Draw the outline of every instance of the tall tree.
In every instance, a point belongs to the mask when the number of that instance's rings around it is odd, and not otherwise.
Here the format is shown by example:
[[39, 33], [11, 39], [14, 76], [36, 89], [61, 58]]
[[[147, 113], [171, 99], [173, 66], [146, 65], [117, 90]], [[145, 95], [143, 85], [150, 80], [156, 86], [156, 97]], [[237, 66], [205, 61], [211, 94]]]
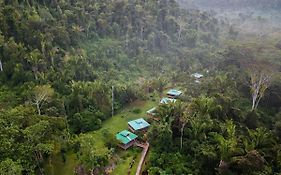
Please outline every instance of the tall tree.
[[248, 81], [252, 98], [252, 105], [251, 109], [252, 111], [256, 110], [262, 97], [265, 95], [266, 90], [270, 87], [273, 76], [276, 71], [275, 66], [267, 62], [263, 61], [251, 61], [249, 62], [244, 63], [244, 64], [245, 67], [249, 77], [249, 81]]
[[182, 115], [181, 115], [179, 119], [181, 123], [181, 127], [180, 130], [181, 134], [180, 141], [180, 146], [181, 150], [183, 146], [183, 141], [184, 129], [189, 120], [190, 116], [191, 118], [191, 113], [189, 108], [188, 105], [185, 109], [185, 110]]
[[226, 173], [224, 172], [228, 171], [229, 165], [230, 160], [231, 162], [232, 157], [241, 152], [243, 151], [241, 150], [243, 149], [239, 148], [238, 141], [236, 134], [236, 126], [231, 120], [227, 120], [229, 121], [226, 121], [225, 125], [221, 125], [221, 128], [225, 134], [225, 136], [217, 133], [213, 134], [214, 140], [218, 143], [217, 147], [219, 151], [220, 155], [219, 172], [221, 173]]
[[[4, 42], [4, 35], [3, 37], [1, 30], [0, 33], [0, 48], [3, 46]], [[3, 71], [3, 67], [2, 62], [0, 57], [0, 71]]]
[[32, 70], [34, 74], [34, 76], [36, 80], [38, 79], [39, 69], [40, 65], [44, 63], [44, 61], [43, 57], [41, 53], [38, 49], [34, 49], [36, 50], [31, 51], [28, 55], [26, 59], [27, 59], [27, 61], [31, 64]]
[[34, 105], [36, 105], [37, 110], [39, 115], [41, 115], [41, 108], [43, 104], [51, 99], [54, 94], [54, 89], [49, 85], [40, 85], [36, 86], [33, 90], [33, 94], [32, 101]]
[[[97, 149], [95, 145], [96, 143], [95, 138], [91, 135], [86, 135], [84, 134], [79, 137], [78, 141], [80, 148], [78, 153], [78, 157], [80, 162], [87, 170], [89, 172], [93, 175], [95, 171], [99, 171], [99, 168], [106, 166], [110, 157], [111, 157], [112, 150], [109, 150], [105, 147]], [[103, 174], [103, 172], [99, 172], [99, 174]]]
[[255, 130], [248, 129], [248, 134], [249, 136], [243, 139], [243, 143], [245, 147], [245, 150], [248, 151], [256, 150], [261, 151], [265, 150], [268, 148], [272, 147], [273, 144], [274, 146], [275, 140], [270, 132], [265, 128], [258, 128]]
[[44, 160], [44, 154], [48, 155], [49, 154], [53, 151], [54, 147], [54, 145], [45, 140], [49, 136], [47, 135], [50, 129], [50, 123], [47, 121], [41, 121], [37, 123], [36, 124], [26, 128], [23, 132], [25, 134], [25, 138], [27, 141], [27, 145], [29, 146], [25, 148], [28, 149], [31, 154], [32, 152], [32, 157], [35, 161], [35, 163], [40, 171], [40, 174], [43, 175], [44, 173], [44, 171], [42, 167], [42, 164]]

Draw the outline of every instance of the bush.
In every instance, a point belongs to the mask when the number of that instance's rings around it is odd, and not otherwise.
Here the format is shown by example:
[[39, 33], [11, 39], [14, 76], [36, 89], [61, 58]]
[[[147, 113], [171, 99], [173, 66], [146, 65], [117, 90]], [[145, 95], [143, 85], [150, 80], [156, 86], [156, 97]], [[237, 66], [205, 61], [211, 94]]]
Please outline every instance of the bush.
[[244, 122], [248, 128], [253, 129], [254, 129], [258, 127], [258, 118], [259, 118], [257, 113], [253, 111], [252, 111], [247, 114]]
[[140, 114], [142, 112], [141, 109], [137, 108], [135, 109], [134, 110], [133, 108], [132, 113], [136, 114]]
[[101, 123], [102, 123], [101, 119], [103, 115], [101, 112], [96, 112], [94, 113], [90, 111], [86, 110], [80, 113], [76, 113], [72, 116], [69, 119], [69, 123], [72, 131], [77, 134], [82, 132], [82, 133], [99, 129], [101, 128]]

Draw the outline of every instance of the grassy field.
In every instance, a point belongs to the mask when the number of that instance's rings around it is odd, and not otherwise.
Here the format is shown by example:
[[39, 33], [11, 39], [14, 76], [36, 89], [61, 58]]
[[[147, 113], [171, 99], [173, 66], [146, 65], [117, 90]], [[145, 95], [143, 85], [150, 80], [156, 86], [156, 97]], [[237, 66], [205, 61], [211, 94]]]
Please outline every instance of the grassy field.
[[[96, 139], [96, 147], [104, 147], [104, 144], [102, 131], [105, 129], [110, 133], [114, 134], [114, 135], [118, 132], [128, 128], [127, 122], [134, 119], [141, 118], [141, 117], [146, 118], [146, 111], [153, 107], [157, 105], [159, 101], [158, 96], [153, 100], [141, 101], [137, 101], [133, 103], [128, 106], [118, 114], [107, 120], [103, 123], [102, 128], [96, 131], [87, 133], [93, 135]], [[59, 154], [52, 156], [52, 160], [47, 163], [45, 167], [46, 173], [48, 175], [70, 175], [74, 174], [73, 170], [77, 162], [75, 154], [68, 153], [66, 158], [66, 162], [64, 164], [61, 157]], [[127, 174], [131, 163], [134, 157], [136, 157], [134, 165], [131, 170], [131, 174], [135, 174], [135, 173], [142, 149], [134, 148], [127, 151], [119, 151], [118, 155], [120, 159], [117, 163], [115, 168], [112, 174], [117, 175], [122, 175]], [[138, 113], [134, 112], [138, 108]]]
[[[131, 174], [135, 174], [137, 168], [141, 155], [142, 150], [143, 149], [134, 147], [135, 148], [130, 148], [129, 150], [120, 152], [120, 159], [117, 164], [114, 170], [111, 174], [114, 175], [119, 175], [128, 174], [128, 170], [129, 172], [130, 170]], [[130, 165], [133, 160], [134, 160], [134, 163], [131, 169], [129, 169]]]

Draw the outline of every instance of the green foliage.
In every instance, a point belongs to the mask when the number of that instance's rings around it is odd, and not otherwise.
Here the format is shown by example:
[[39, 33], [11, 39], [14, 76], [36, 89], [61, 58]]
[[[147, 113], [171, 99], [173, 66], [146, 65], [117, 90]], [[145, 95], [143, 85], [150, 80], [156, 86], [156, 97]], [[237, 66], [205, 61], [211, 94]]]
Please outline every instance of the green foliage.
[[230, 161], [230, 158], [234, 155], [240, 152], [238, 145], [238, 140], [235, 132], [235, 126], [232, 121], [227, 121], [224, 129], [226, 133], [225, 132], [226, 136], [225, 137], [222, 135], [216, 133], [214, 134], [213, 135], [215, 141], [218, 142], [218, 146], [217, 146], [219, 150], [221, 159], [223, 161]]
[[117, 148], [118, 143], [119, 143], [117, 139], [116, 141], [115, 135], [111, 133], [110, 133], [106, 128], [102, 130], [103, 140], [105, 144], [106, 147], [111, 148]]
[[92, 136], [88, 135], [80, 135], [79, 139], [77, 140], [79, 144], [79, 150], [78, 155], [80, 163], [85, 166], [86, 170], [90, 172], [93, 171], [93, 170], [104, 166], [107, 165], [109, 159], [111, 155], [111, 151], [104, 147], [104, 148], [95, 149], [95, 140]]
[[171, 154], [167, 153], [163, 153], [161, 154], [152, 152], [150, 156], [151, 164], [151, 168], [148, 170], [149, 174], [157, 175], [158, 174], [164, 175], [165, 174], [187, 174], [192, 172], [186, 168], [186, 163], [183, 159], [182, 155], [179, 153], [175, 153]]
[[43, 86], [38, 86], [34, 87], [33, 92], [32, 90], [33, 94], [32, 99], [31, 99], [33, 104], [36, 105], [38, 113], [38, 115], [41, 115], [41, 109], [42, 105], [46, 102], [49, 102], [52, 98], [54, 96], [54, 92], [53, 88], [50, 87], [50, 85], [41, 85]]
[[[262, 92], [263, 99], [258, 99], [259, 109], [249, 113], [250, 105], [250, 90], [245, 84], [246, 73], [240, 70], [245, 60], [257, 61], [264, 60], [280, 67], [280, 42], [267, 41], [239, 44], [239, 37], [235, 26], [224, 26], [212, 13], [181, 9], [176, 0], [118, 1], [114, 0], [80, 1], [24, 0], [0, 1], [0, 84], [0, 174], [18, 174], [22, 172], [26, 174], [43, 173], [42, 165], [46, 158], [77, 134], [93, 131], [101, 128], [103, 122], [111, 116], [112, 98], [115, 113], [119, 112], [122, 108], [138, 99], [146, 99], [148, 93], [153, 93], [162, 96], [167, 87], [179, 85], [185, 92], [184, 98], [178, 99], [185, 102], [159, 106], [157, 112], [160, 122], [151, 125], [147, 135], [153, 149], [147, 169], [150, 174], [212, 174], [226, 172], [233, 174], [262, 174], [271, 173], [270, 166], [277, 170], [273, 173], [280, 173], [280, 118], [278, 114], [281, 102], [279, 95], [281, 91], [279, 79], [274, 80], [272, 86]], [[103, 134], [105, 146], [101, 149], [96, 147], [97, 141], [90, 135], [80, 135], [74, 146], [79, 158], [79, 162], [89, 173], [98, 172], [108, 164], [112, 151], [116, 144], [114, 135], [104, 130]], [[190, 73], [203, 70], [206, 76], [197, 85], [190, 77]], [[221, 42], [219, 27], [226, 27], [228, 37], [232, 40], [229, 45]], [[129, 115], [137, 115], [144, 112], [136, 107]], [[267, 5], [281, 6], [277, 1]], [[258, 22], [264, 21], [263, 17], [257, 17]]]
[[135, 109], [134, 110], [133, 108], [132, 113], [136, 114], [140, 114], [142, 112], [141, 109], [137, 108]]
[[74, 133], [82, 133], [99, 129], [101, 126], [101, 119], [103, 116], [103, 114], [99, 112], [96, 112], [94, 113], [90, 111], [87, 110], [80, 113], [76, 113], [69, 119], [69, 123], [72, 131]]
[[53, 142], [60, 139], [60, 138], [64, 132], [65, 126], [60, 127], [59, 120], [52, 120], [48, 117], [41, 117], [37, 115], [32, 107], [24, 106], [19, 106], [1, 113], [0, 117], [0, 121], [1, 127], [0, 132], [2, 133], [1, 138], [1, 147], [0, 151], [1, 155], [1, 162], [9, 158], [17, 161], [18, 166], [22, 167], [22, 170], [32, 173], [37, 169], [42, 170], [42, 163], [44, 160], [44, 155], [49, 155], [53, 150], [54, 146]]
[[168, 151], [170, 150], [173, 144], [172, 141], [172, 131], [169, 124], [165, 123], [166, 124], [157, 125], [159, 126], [154, 125], [149, 129], [148, 134], [148, 140], [151, 144], [152, 145], [157, 149], [161, 150]]
[[[236, 125], [233, 120], [227, 120], [227, 115], [231, 114], [231, 110], [226, 110], [224, 102], [220, 100], [221, 97], [216, 94], [212, 97], [205, 97], [201, 96], [192, 100], [187, 106], [183, 107], [183, 111], [186, 111], [189, 116], [182, 136], [179, 133], [177, 120], [177, 111], [182, 111], [174, 105], [162, 105], [158, 107], [158, 116], [163, 117], [164, 120], [160, 120], [158, 124], [153, 124], [149, 130], [148, 135], [148, 140], [154, 148], [153, 154], [150, 158], [150, 164], [147, 172], [154, 174], [175, 174], [175, 170], [170, 169], [171, 164], [168, 163], [172, 156], [169, 154], [175, 154], [184, 155], [184, 161], [192, 161], [192, 166], [184, 165], [181, 170], [185, 169], [185, 173], [212, 174], [217, 172], [221, 174], [243, 174], [269, 172], [265, 165], [265, 161], [275, 159], [270, 151], [276, 150], [277, 147], [270, 149], [268, 145], [276, 145], [276, 140], [268, 130], [264, 128], [257, 128], [256, 130], [246, 129], [241, 129], [241, 124]], [[153, 158], [156, 156], [163, 155], [160, 159]], [[175, 126], [169, 124], [172, 120]], [[198, 169], [198, 167], [204, 167], [204, 170]], [[179, 144], [180, 137], [182, 137], [181, 144]], [[165, 156], [170, 157], [167, 161]], [[168, 144], [170, 149], [166, 149]], [[169, 132], [170, 137], [166, 133]]]
[[7, 159], [3, 161], [0, 164], [0, 175], [20, 175], [22, 174], [22, 170], [23, 170], [22, 166], [16, 162], [14, 162], [14, 161], [10, 159]]

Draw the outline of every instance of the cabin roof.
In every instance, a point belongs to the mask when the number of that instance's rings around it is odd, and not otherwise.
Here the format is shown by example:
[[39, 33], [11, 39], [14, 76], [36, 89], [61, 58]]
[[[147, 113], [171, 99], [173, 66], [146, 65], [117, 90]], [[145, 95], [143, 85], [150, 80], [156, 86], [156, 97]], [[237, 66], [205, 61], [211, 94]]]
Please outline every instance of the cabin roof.
[[199, 78], [198, 79], [203, 77], [205, 75], [198, 73], [193, 73], [191, 76], [195, 78]]
[[123, 144], [127, 144], [138, 137], [138, 136], [131, 132], [127, 130], [124, 130], [116, 134], [116, 139], [123, 143]]
[[183, 93], [180, 91], [175, 89], [171, 89], [166, 93], [169, 95], [175, 96], [179, 96]]
[[147, 111], [148, 114], [155, 114], [155, 112], [157, 108], [155, 107], [152, 108]]
[[128, 122], [129, 126], [133, 128], [135, 131], [140, 130], [146, 128], [150, 126], [151, 125], [142, 118], [138, 118], [140, 119], [133, 120]]
[[160, 101], [161, 104], [167, 104], [171, 102], [176, 102], [176, 99], [168, 98], [164, 97], [166, 98], [162, 98]]

